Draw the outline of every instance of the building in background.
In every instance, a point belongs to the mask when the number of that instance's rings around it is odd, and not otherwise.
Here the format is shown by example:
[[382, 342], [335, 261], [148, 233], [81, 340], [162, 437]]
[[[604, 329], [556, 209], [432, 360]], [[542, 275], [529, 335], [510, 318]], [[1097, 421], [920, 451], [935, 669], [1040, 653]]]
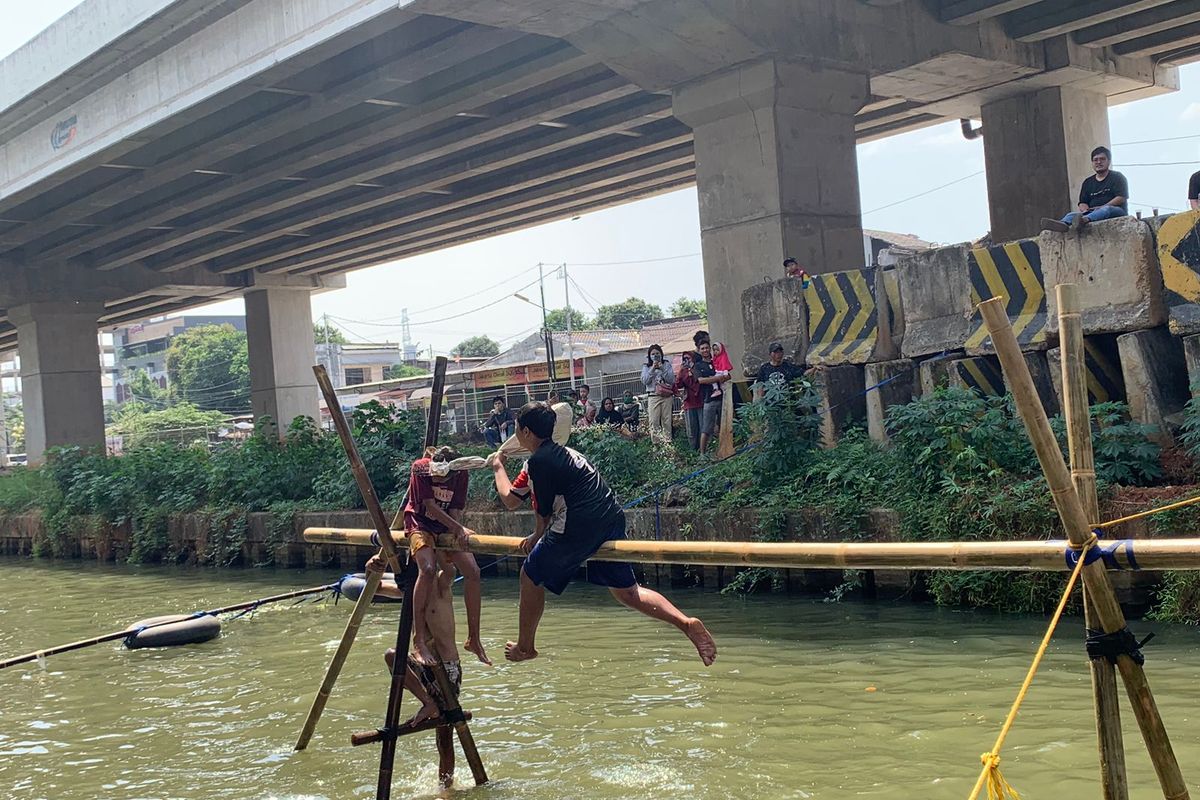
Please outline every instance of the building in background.
[[390, 342], [374, 343], [326, 343], [319, 341], [315, 345], [317, 362], [324, 365], [330, 376], [335, 388], [349, 387], [385, 381], [387, 369], [401, 363], [402, 355], [399, 344]]
[[219, 316], [215, 315], [188, 315], [177, 317], [159, 319], [115, 329], [112, 334], [112, 346], [116, 356], [111, 376], [115, 386], [115, 402], [125, 403], [132, 397], [126, 384], [129, 374], [135, 370], [143, 371], [162, 388], [167, 388], [169, 382], [166, 363], [166, 355], [173, 337], [188, 329], [210, 325], [228, 325], [244, 333], [246, 329], [245, 317], [240, 315]]

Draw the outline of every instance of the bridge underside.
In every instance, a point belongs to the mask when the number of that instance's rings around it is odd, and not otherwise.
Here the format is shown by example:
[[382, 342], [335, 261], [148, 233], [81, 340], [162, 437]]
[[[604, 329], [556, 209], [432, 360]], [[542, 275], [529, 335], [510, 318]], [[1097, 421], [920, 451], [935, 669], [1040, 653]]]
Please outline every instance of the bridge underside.
[[[1077, 3], [1066, 0], [757, 0], [752, 15], [737, 0], [385, 0], [221, 0], [197, 6], [172, 0], [89, 0], [0, 67], [0, 352], [17, 344], [16, 320], [29, 318], [31, 303], [83, 301], [100, 324], [124, 323], [258, 290], [261, 309], [289, 310], [281, 291], [329, 288], [347, 272], [698, 183], [709, 307], [737, 349], [741, 324], [732, 318], [744, 280], [757, 280], [788, 252], [817, 272], [845, 268], [862, 254], [854, 144], [959, 117], [980, 117], [1005, 133], [986, 139], [994, 231], [1006, 236], [1032, 218], [1021, 197], [1063, 193], [1079, 178], [1070, 126], [1082, 116], [1089, 136], [1107, 139], [1106, 106], [1176, 89], [1173, 65], [1200, 54], [1200, 0]], [[127, 12], [112, 35], [91, 16]], [[1012, 157], [1034, 139], [1045, 152], [1035, 162]], [[814, 197], [805, 181], [815, 175], [822, 189]], [[992, 163], [1016, 165], [1001, 179]]]

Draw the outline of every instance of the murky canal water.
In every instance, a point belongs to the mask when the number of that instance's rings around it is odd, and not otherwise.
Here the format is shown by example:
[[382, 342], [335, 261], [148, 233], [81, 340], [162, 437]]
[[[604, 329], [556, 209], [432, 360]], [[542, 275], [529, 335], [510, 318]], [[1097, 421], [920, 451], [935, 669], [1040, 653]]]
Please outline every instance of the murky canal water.
[[[675, 592], [681, 607], [704, 617], [722, 649], [716, 666], [704, 669], [682, 636], [613, 605], [595, 588], [578, 584], [549, 606], [539, 641], [544, 657], [528, 664], [466, 668], [463, 698], [493, 784], [459, 791], [478, 800], [600, 798], [964, 798], [1041, 635], [1043, 620], [948, 611], [900, 604], [829, 604], [779, 596], [739, 600], [701, 592]], [[115, 642], [0, 672], [0, 797], [18, 799], [134, 798], [335, 800], [374, 797], [378, 747], [350, 748], [348, 734], [380, 724], [388, 685], [379, 654], [394, 637], [397, 606], [376, 607], [368, 618], [309, 751], [294, 755], [289, 750], [351, 609], [345, 603], [274, 607], [226, 624], [222, 637], [209, 643], [176, 649], [127, 651]], [[10, 655], [116, 629], [141, 617], [213, 607], [333, 580], [337, 575], [309, 572], [206, 572], [85, 565], [47, 565], [0, 560], [0, 655]], [[1079, 620], [1069, 620], [1050, 654], [1004, 753], [1005, 776], [1028, 798], [1098, 798], [1089, 683], [1077, 643]], [[1162, 625], [1149, 651], [1151, 680], [1193, 791], [1200, 790], [1200, 631]], [[432, 735], [402, 739], [397, 758], [395, 798], [436, 795]], [[516, 627], [516, 582], [495, 579], [486, 584], [484, 630], [495, 657]], [[1126, 738], [1134, 799], [1161, 797], [1127, 709]], [[471, 784], [460, 758], [460, 786]]]

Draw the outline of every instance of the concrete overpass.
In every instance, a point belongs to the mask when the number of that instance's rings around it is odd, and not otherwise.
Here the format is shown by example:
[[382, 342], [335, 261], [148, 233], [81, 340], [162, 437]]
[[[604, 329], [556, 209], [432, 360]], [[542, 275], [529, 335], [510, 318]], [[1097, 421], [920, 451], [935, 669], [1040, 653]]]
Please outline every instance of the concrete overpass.
[[246, 295], [255, 411], [282, 419], [315, 411], [308, 292], [336, 286], [345, 272], [698, 183], [706, 285], [713, 328], [741, 350], [740, 292], [794, 254], [812, 273], [858, 266], [863, 254], [854, 144], [949, 119], [982, 118], [993, 231], [1001, 239], [1031, 233], [1046, 198], [1064, 199], [1088, 170], [1087, 150], [1108, 138], [1106, 106], [1176, 89], [1175, 65], [1200, 54], [1200, 2], [1193, 0], [481, 0], [87, 0], [0, 65], [0, 348], [17, 343], [22, 353], [29, 448], [102, 441], [94, 327], [170, 312], [238, 294]]

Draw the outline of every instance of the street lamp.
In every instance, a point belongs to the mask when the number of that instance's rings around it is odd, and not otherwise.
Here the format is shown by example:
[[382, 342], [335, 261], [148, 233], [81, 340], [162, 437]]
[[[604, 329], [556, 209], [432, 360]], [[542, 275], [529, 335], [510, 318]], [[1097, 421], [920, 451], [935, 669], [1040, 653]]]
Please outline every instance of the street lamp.
[[[547, 370], [548, 380], [552, 381], [556, 380], [554, 365], [553, 346], [553, 342], [547, 322], [547, 313], [545, 305], [544, 288], [543, 288], [540, 304], [533, 301], [521, 294], [516, 292], [513, 293], [513, 297], [533, 306], [541, 308], [543, 320], [543, 336], [546, 352]], [[541, 266], [539, 263], [539, 272], [541, 275]]]

